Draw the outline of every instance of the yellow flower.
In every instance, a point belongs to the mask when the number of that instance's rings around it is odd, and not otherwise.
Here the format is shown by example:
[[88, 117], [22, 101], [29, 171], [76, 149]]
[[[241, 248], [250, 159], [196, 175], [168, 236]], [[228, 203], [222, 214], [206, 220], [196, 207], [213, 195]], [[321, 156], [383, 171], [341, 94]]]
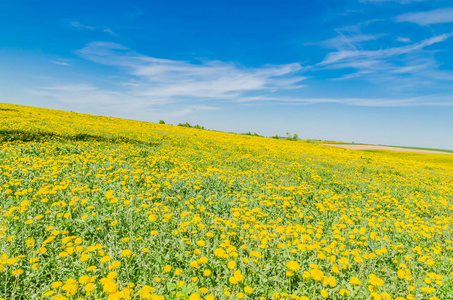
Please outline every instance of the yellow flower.
[[230, 283], [233, 284], [237, 284], [238, 282], [235, 277], [230, 277], [229, 280]]
[[294, 261], [289, 261], [286, 265], [287, 268], [292, 271], [296, 271], [300, 270], [300, 266], [298, 262]]
[[250, 254], [250, 256], [259, 258], [263, 257], [261, 253], [257, 251], [251, 251]]
[[16, 269], [18, 270], [14, 270], [12, 273], [13, 276], [20, 275], [24, 273], [24, 271], [20, 269]]
[[65, 292], [68, 297], [70, 297], [76, 294], [78, 289], [76, 284], [72, 283], [66, 283], [66, 284], [62, 286], [62, 290]]
[[118, 285], [113, 281], [109, 279], [108, 280], [107, 279], [103, 285], [103, 291], [110, 294], [116, 292], [118, 289]]
[[333, 266], [332, 268], [332, 272], [338, 274], [340, 273], [340, 269], [339, 266]]
[[203, 271], [203, 275], [206, 277], [210, 276], [212, 274], [211, 270], [207, 269]]
[[116, 262], [112, 262], [109, 266], [108, 269], [111, 270], [117, 269], [117, 268], [121, 266], [121, 262], [119, 261], [114, 261]]
[[201, 298], [199, 294], [197, 293], [193, 293], [189, 296], [189, 300], [201, 300]]
[[242, 281], [244, 277], [241, 272], [242, 271], [238, 270], [234, 272], [233, 275], [237, 282], [241, 282]]
[[323, 298], [328, 298], [329, 295], [327, 291], [325, 290], [321, 290], [321, 292], [320, 293]]
[[384, 283], [385, 282], [374, 274], [370, 274], [369, 277], [369, 278], [368, 282], [373, 286], [378, 287], [383, 285]]
[[126, 249], [121, 252], [121, 256], [126, 257], [128, 257], [132, 255], [132, 251], [128, 249]]
[[81, 275], [83, 276], [79, 277], [79, 281], [77, 281], [81, 284], [86, 284], [90, 282], [90, 277], [86, 275]]
[[190, 264], [191, 267], [194, 268], [198, 268], [198, 261], [192, 261]]
[[53, 289], [56, 289], [62, 286], [63, 284], [62, 282], [58, 281], [54, 282], [53, 282], [50, 287]]
[[227, 265], [229, 269], [234, 269], [236, 266], [237, 265], [235, 261], [229, 261]]
[[252, 294], [253, 293], [253, 289], [251, 287], [247, 286], [245, 287], [244, 288], [244, 292], [248, 294]]
[[236, 297], [240, 299], [243, 299], [244, 298], [244, 294], [241, 292], [240, 292], [236, 294]]
[[164, 268], [164, 272], [169, 273], [172, 269], [173, 268], [169, 265], [166, 265]]
[[43, 294], [44, 297], [47, 297], [53, 295], [55, 292], [52, 290], [49, 291]]
[[100, 260], [101, 263], [105, 263], [111, 261], [112, 259], [110, 256], [106, 255], [107, 256], [103, 256]]
[[341, 289], [339, 292], [340, 295], [343, 296], [349, 296], [350, 294], [350, 292], [346, 289]]
[[97, 267], [95, 266], [91, 266], [86, 269], [89, 271], [93, 271], [97, 269]]
[[313, 269], [310, 271], [310, 275], [314, 280], [319, 281], [323, 280], [324, 274], [321, 270], [317, 269]]
[[391, 295], [385, 292], [384, 291], [381, 295], [383, 300], [390, 300], [392, 299]]
[[353, 278], [352, 276], [349, 282], [353, 285], [361, 285], [361, 281], [356, 277], [353, 276]]

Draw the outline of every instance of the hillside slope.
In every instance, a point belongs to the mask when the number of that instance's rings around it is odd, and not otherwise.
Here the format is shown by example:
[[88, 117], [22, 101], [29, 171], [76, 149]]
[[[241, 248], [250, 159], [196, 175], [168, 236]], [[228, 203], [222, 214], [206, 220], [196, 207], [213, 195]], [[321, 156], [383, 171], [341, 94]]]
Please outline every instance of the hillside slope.
[[418, 154], [417, 158], [383, 153], [357, 152], [298, 141], [279, 140], [180, 127], [7, 104], [0, 104], [0, 280], [0, 298], [11, 299], [77, 299], [272, 299], [342, 299], [347, 296], [360, 299], [453, 299], [453, 256], [453, 159], [449, 155]]

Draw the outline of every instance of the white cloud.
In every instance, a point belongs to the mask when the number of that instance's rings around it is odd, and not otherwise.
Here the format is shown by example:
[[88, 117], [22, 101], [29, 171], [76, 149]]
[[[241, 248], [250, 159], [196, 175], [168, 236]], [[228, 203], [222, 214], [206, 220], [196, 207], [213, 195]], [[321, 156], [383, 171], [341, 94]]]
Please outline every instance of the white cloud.
[[306, 78], [297, 74], [301, 71], [301, 66], [297, 63], [278, 65], [270, 65], [254, 68], [247, 68], [231, 63], [216, 61], [201, 61], [189, 62], [151, 57], [136, 53], [124, 46], [108, 42], [94, 42], [75, 52], [81, 57], [96, 63], [111, 66], [118, 69], [120, 77], [113, 77], [106, 79], [113, 88], [102, 88], [93, 84], [86, 83], [68, 84], [54, 84], [42, 87], [33, 91], [34, 95], [56, 100], [55, 108], [61, 108], [77, 111], [147, 120], [164, 118], [177, 119], [183, 116], [202, 111], [209, 111], [221, 109], [223, 101], [231, 102], [241, 97], [245, 97], [250, 94], [261, 95], [267, 95], [277, 91], [301, 88], [300, 82]]
[[256, 92], [267, 93], [274, 89], [290, 89], [300, 87], [296, 84], [306, 78], [296, 75], [301, 69], [300, 64], [296, 63], [283, 65], [267, 66], [256, 68], [244, 68], [231, 63], [217, 61], [189, 62], [157, 58], [138, 54], [121, 45], [108, 42], [95, 42], [76, 52], [80, 57], [102, 64], [122, 68], [135, 79], [130, 82], [125, 82], [133, 91], [135, 95], [156, 98], [174, 99], [183, 97], [195, 99], [221, 99], [226, 100], [235, 98], [247, 92]]
[[410, 43], [413, 41], [409, 38], [403, 37], [397, 37], [397, 41], [405, 43]]
[[446, 8], [442, 8], [434, 10], [419, 12], [408, 13], [397, 16], [395, 19], [396, 22], [410, 22], [415, 23], [421, 25], [427, 25], [443, 23], [448, 23], [453, 22], [453, 7]]
[[306, 44], [309, 45], [318, 45], [327, 48], [341, 49], [345, 49], [353, 50], [357, 49], [357, 45], [364, 42], [376, 40], [387, 35], [385, 34], [360, 34], [362, 33], [354, 34], [347, 34], [337, 30], [338, 36], [321, 42]]
[[70, 24], [72, 27], [85, 30], [101, 32], [101, 31], [109, 35], [116, 37], [120, 36], [119, 35], [111, 29], [106, 27], [102, 28], [103, 27], [99, 27], [89, 26], [76, 21], [71, 21]]
[[119, 35], [110, 29], [108, 28], [104, 28], [103, 32], [104, 32], [112, 36], [116, 36], [115, 37], [119, 36]]
[[404, 98], [349, 98], [345, 97], [341, 98], [299, 98], [295, 97], [291, 98], [287, 97], [262, 97], [259, 96], [255, 97], [247, 97], [237, 100], [244, 103], [251, 102], [274, 102], [283, 104], [304, 105], [323, 103], [333, 103], [346, 105], [359, 106], [384, 107], [394, 107], [417, 106], [453, 106], [453, 103], [450, 97], [444, 96], [428, 96]]
[[74, 84], [70, 85], [60, 85], [52, 86], [42, 87], [43, 90], [47, 90], [64, 91], [68, 92], [71, 91], [88, 91], [97, 90], [95, 89], [97, 88], [90, 84]]
[[405, 46], [376, 50], [364, 50], [344, 51], [340, 51], [329, 53], [325, 59], [319, 65], [331, 65], [344, 62], [348, 62], [355, 63], [357, 59], [381, 59], [400, 55], [409, 53], [414, 51], [419, 50], [431, 45], [442, 42], [450, 38], [453, 34], [444, 34], [423, 40], [420, 42]]
[[72, 27], [88, 30], [92, 30], [96, 29], [94, 27], [82, 24], [79, 22], [75, 21], [71, 21], [70, 23]]
[[[391, 94], [397, 93], [398, 94], [416, 93], [419, 91], [428, 89], [433, 91], [437, 88], [445, 89], [448, 85], [445, 84], [446, 81], [453, 81], [453, 72], [446, 70], [441, 70], [439, 65], [434, 58], [435, 51], [431, 51], [426, 48], [432, 45], [443, 42], [453, 36], [453, 32], [428, 38], [417, 42], [412, 42], [408, 39], [399, 37], [399, 41], [406, 44], [402, 46], [376, 49], [376, 45], [364, 44], [360, 44], [360, 42], [352, 42], [347, 48], [343, 44], [336, 47], [336, 51], [328, 53], [322, 61], [309, 69], [313, 72], [332, 70], [342, 70], [329, 79], [336, 81], [341, 80], [355, 80], [366, 81], [371, 85]], [[363, 40], [359, 31], [357, 41]], [[375, 49], [370, 50], [371, 46]]]
[[52, 63], [59, 65], [67, 66], [71, 65], [69, 63], [62, 61], [52, 61]]

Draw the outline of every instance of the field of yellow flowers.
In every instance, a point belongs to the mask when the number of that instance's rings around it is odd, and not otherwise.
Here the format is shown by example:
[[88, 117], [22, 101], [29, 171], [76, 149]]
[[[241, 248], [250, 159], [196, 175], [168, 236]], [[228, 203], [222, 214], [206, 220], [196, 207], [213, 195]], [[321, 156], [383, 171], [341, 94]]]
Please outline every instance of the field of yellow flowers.
[[417, 159], [406, 159], [403, 154], [394, 155], [347, 150], [308, 143], [218, 132], [7, 104], [0, 104], [0, 299], [244, 299], [409, 299], [453, 299], [453, 155], [418, 154]]

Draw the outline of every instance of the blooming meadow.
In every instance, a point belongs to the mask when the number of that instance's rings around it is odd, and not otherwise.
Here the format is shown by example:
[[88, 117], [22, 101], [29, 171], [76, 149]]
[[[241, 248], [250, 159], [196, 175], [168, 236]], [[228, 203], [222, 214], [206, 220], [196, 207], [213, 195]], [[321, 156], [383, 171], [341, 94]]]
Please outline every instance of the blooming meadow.
[[0, 298], [7, 299], [317, 299], [453, 299], [453, 156], [432, 154], [397, 155], [340, 149], [305, 142], [264, 138], [14, 105], [0, 104]]

